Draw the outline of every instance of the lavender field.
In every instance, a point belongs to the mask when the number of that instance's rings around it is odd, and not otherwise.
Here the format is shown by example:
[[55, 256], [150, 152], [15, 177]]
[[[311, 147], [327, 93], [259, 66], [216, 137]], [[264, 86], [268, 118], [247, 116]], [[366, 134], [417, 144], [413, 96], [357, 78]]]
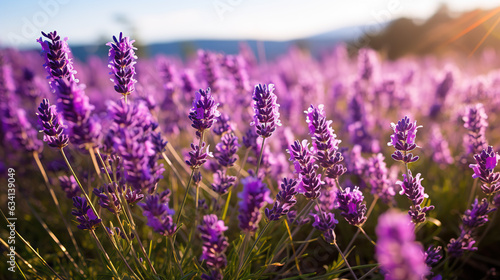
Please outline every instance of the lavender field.
[[499, 267], [500, 225], [497, 209], [500, 205], [500, 173], [496, 171], [499, 158], [500, 55], [492, 49], [468, 58], [460, 55], [407, 57], [392, 61], [368, 47], [351, 54], [341, 43], [318, 57], [296, 47], [273, 60], [258, 59], [249, 47], [242, 43], [239, 54], [229, 55], [201, 49], [189, 59], [171, 56], [137, 57], [133, 39], [120, 33], [109, 40], [109, 57], [90, 57], [85, 63], [72, 57], [71, 40], [53, 30], [39, 37], [40, 52], [0, 49], [1, 181], [2, 229], [0, 233], [3, 260], [0, 265], [2, 279], [446, 279], [496, 279]]

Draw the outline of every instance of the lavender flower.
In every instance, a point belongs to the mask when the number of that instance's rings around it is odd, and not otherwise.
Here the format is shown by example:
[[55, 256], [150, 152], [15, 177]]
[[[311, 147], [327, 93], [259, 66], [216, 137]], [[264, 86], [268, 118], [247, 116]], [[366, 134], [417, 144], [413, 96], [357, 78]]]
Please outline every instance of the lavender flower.
[[208, 157], [213, 157], [213, 155], [209, 150], [209, 146], [206, 147], [206, 152], [201, 151], [204, 149], [206, 145], [205, 142], [202, 142], [201, 147], [199, 145], [191, 144], [191, 150], [189, 153], [189, 159], [185, 161], [187, 165], [189, 165], [192, 169], [196, 169], [200, 167], [206, 162]]
[[250, 90], [249, 77], [246, 68], [246, 62], [242, 55], [225, 55], [224, 65], [228, 70], [231, 74], [234, 80], [235, 88], [240, 92], [246, 92]]
[[226, 237], [224, 236], [224, 232], [229, 228], [224, 225], [224, 221], [218, 219], [216, 215], [212, 214], [210, 215], [205, 215], [201, 225], [197, 227], [201, 234], [201, 238], [203, 242], [202, 253], [200, 260], [201, 261], [205, 260], [207, 265], [210, 270], [210, 275], [203, 274], [201, 279], [210, 279], [219, 280], [223, 279], [222, 274], [222, 270], [226, 267], [227, 263], [225, 252], [229, 244]]
[[221, 142], [216, 145], [215, 157], [220, 165], [226, 168], [232, 167], [237, 159], [236, 153], [237, 153], [239, 147], [238, 138], [233, 133], [229, 133], [222, 136]]
[[431, 131], [431, 135], [429, 143], [432, 153], [432, 160], [438, 164], [443, 167], [453, 163], [453, 158], [450, 151], [449, 147], [448, 142], [443, 136], [438, 126], [434, 125]]
[[143, 209], [143, 215], [148, 219], [147, 225], [151, 227], [154, 231], [162, 235], [166, 236], [170, 236], [174, 234], [178, 226], [174, 222], [172, 216], [174, 214], [174, 210], [169, 208], [168, 204], [169, 200], [169, 192], [165, 192], [161, 194], [157, 194], [146, 197], [145, 201], [137, 204]]
[[276, 130], [276, 126], [281, 126], [280, 115], [278, 111], [279, 106], [276, 102], [277, 97], [274, 93], [274, 84], [269, 84], [268, 86], [260, 84], [255, 86], [253, 95], [254, 105], [253, 103], [254, 115], [254, 121], [249, 125], [255, 125], [257, 134], [263, 138], [267, 138], [271, 136], [274, 131]]
[[135, 89], [134, 85], [137, 81], [134, 79], [135, 71], [135, 66], [137, 57], [134, 52], [136, 49], [132, 44], [136, 41], [128, 39], [130, 37], [123, 37], [123, 35], [120, 31], [120, 35], [118, 39], [113, 35], [113, 41], [105, 44], [110, 47], [109, 54], [109, 63], [108, 67], [113, 71], [110, 74], [114, 76], [110, 80], [115, 83], [114, 89], [116, 91], [124, 96], [131, 94]]
[[210, 88], [215, 92], [219, 91], [220, 70], [219, 70], [215, 54], [204, 50], [198, 50], [198, 57], [203, 77], [207, 83]]
[[439, 262], [442, 258], [443, 257], [442, 252], [442, 248], [441, 246], [437, 246], [437, 247], [431, 245], [428, 248], [425, 252], [425, 262], [429, 269], [429, 270]]
[[418, 147], [415, 143], [416, 134], [418, 128], [423, 126], [416, 126], [416, 121], [413, 123], [411, 123], [409, 118], [406, 116], [397, 123], [398, 124], [391, 123], [391, 126], [395, 133], [391, 137], [391, 142], [388, 143], [388, 146], [394, 146], [396, 150], [392, 155], [392, 158], [397, 161], [401, 161], [405, 163], [409, 163], [417, 161], [419, 157], [417, 156], [413, 156], [413, 154], [408, 152], [413, 150]]
[[80, 191], [81, 191], [74, 177], [72, 175], [70, 176], [61, 176], [58, 178], [62, 189], [66, 194], [67, 198], [72, 198], [79, 195]]
[[185, 69], [181, 75], [182, 85], [183, 91], [186, 93], [191, 93], [196, 87], [196, 79], [194, 73], [191, 69]]
[[246, 132], [244, 136], [242, 137], [242, 141], [243, 145], [247, 148], [257, 149], [257, 140], [259, 136], [256, 131], [253, 127], [250, 127]]
[[91, 208], [88, 204], [86, 199], [82, 197], [76, 196], [73, 199], [73, 206], [76, 208], [72, 210], [72, 215], [76, 216], [77, 221], [80, 223], [77, 227], [82, 230], [94, 230], [100, 224], [102, 220], [97, 217]]
[[216, 121], [214, 125], [212, 130], [216, 135], [220, 136], [224, 134], [224, 133], [228, 133], [234, 131], [234, 127], [235, 125], [231, 122], [230, 118], [227, 114], [223, 113], [221, 113], [217, 118], [216, 116]]
[[[14, 148], [19, 148], [29, 153], [35, 152], [40, 153], [43, 149], [43, 143], [36, 137], [37, 131], [32, 128], [31, 124], [26, 117], [26, 112], [23, 108], [14, 109], [13, 104], [6, 104], [6, 108], [4, 110], [0, 110], [3, 114], [1, 119], [2, 123], [1, 127], [5, 133], [4, 138], [7, 142], [11, 143]], [[5, 103], [11, 103], [10, 101]]]
[[473, 246], [476, 242], [474, 237], [476, 229], [484, 225], [488, 222], [488, 214], [497, 209], [490, 206], [487, 199], [483, 198], [480, 204], [476, 198], [470, 209], [466, 210], [462, 218], [462, 225], [460, 226], [461, 232], [459, 237], [451, 239], [449, 244], [447, 246], [448, 250], [448, 254], [454, 257], [459, 257], [466, 251], [474, 251], [478, 248]]
[[[325, 181], [323, 185], [322, 183], [321, 194], [318, 198], [318, 203], [321, 208], [321, 211], [328, 212], [332, 211], [333, 209], [337, 209], [339, 205], [338, 203], [337, 196], [338, 189], [336, 185], [335, 179], [332, 179], [326, 176]], [[318, 207], [319, 206], [315, 206], [316, 211], [320, 211]]]
[[314, 160], [310, 151], [309, 150], [309, 145], [305, 139], [301, 144], [297, 139], [290, 147], [289, 151], [290, 155], [290, 160], [294, 162], [295, 170], [300, 174], [299, 178], [301, 181], [301, 186], [298, 187], [305, 189], [304, 196], [309, 199], [315, 199], [319, 197], [321, 193], [320, 191], [322, 182], [321, 179], [321, 175], [318, 175], [317, 172], [318, 166], [314, 164]]
[[425, 220], [426, 212], [434, 209], [434, 205], [427, 206], [422, 208], [421, 205], [423, 203], [424, 199], [428, 197], [428, 195], [424, 193], [424, 188], [421, 184], [422, 179], [420, 178], [421, 174], [419, 172], [416, 177], [413, 177], [411, 172], [409, 169], [408, 174], [403, 174], [404, 180], [403, 182], [399, 181], [395, 183], [401, 186], [400, 196], [404, 194], [411, 200], [413, 204], [408, 212], [414, 223], [423, 223]]
[[67, 38], [61, 39], [55, 30], [54, 32], [47, 33], [42, 32], [43, 36], [51, 41], [43, 40], [41, 36], [37, 41], [37, 42], [41, 44], [42, 50], [41, 54], [44, 58], [45, 62], [44, 66], [49, 76], [51, 83], [55, 80], [59, 79], [63, 79], [67, 81], [75, 80], [74, 74], [75, 76], [76, 72], [74, 69], [72, 60], [70, 57], [71, 52], [66, 41], [67, 41]]
[[196, 135], [201, 138], [201, 133], [207, 129], [210, 129], [215, 122], [217, 117], [220, 116], [220, 112], [216, 109], [219, 105], [212, 96], [210, 88], [208, 87], [206, 91], [202, 89], [196, 92], [195, 99], [190, 110], [189, 118], [192, 122], [191, 126], [197, 130]]
[[336, 242], [336, 236], [334, 232], [335, 227], [338, 223], [338, 220], [336, 220], [334, 214], [329, 212], [327, 213], [322, 213], [322, 218], [321, 216], [317, 214], [311, 213], [311, 217], [312, 215], [314, 219], [312, 226], [323, 233], [323, 236], [326, 242], [332, 244]]
[[113, 182], [99, 188], [94, 188], [93, 192], [99, 199], [99, 205], [114, 214], [117, 214], [121, 212], [121, 205], [118, 196], [117, 192], [120, 192], [119, 188], [117, 184]]
[[139, 192], [141, 191], [137, 190], [133, 190], [129, 188], [128, 188], [124, 191], [124, 195], [126, 200], [129, 205], [133, 204], [143, 199], [144, 197], [144, 195]]
[[498, 193], [494, 196], [493, 200], [493, 204], [498, 207], [500, 207], [500, 193]]
[[470, 164], [469, 167], [473, 169], [474, 173], [472, 177], [476, 179], [477, 178], [482, 181], [481, 189], [485, 194], [490, 195], [500, 191], [500, 172], [493, 172], [498, 163], [500, 156], [494, 151], [492, 146], [489, 146], [479, 154], [474, 155], [474, 158], [477, 164]]
[[347, 168], [344, 165], [340, 164], [335, 164], [335, 165], [327, 169], [325, 174], [326, 176], [327, 177], [333, 179], [337, 179], [342, 175], [347, 172]]
[[252, 177], [248, 177], [242, 180], [243, 188], [242, 192], [238, 193], [238, 197], [240, 200], [238, 204], [240, 213], [238, 216], [239, 222], [239, 226], [242, 231], [253, 232], [256, 230], [261, 219], [260, 209], [267, 203], [273, 203], [272, 199], [269, 197], [270, 191], [264, 183], [258, 178]]
[[284, 178], [281, 184], [281, 189], [276, 196], [276, 201], [275, 201], [272, 209], [270, 210], [266, 208], [265, 213], [266, 217], [271, 221], [275, 221], [280, 219], [284, 215], [288, 214], [290, 210], [297, 202], [295, 197], [298, 193], [297, 188], [298, 181], [294, 179], [290, 179]]
[[229, 188], [233, 186], [236, 180], [236, 176], [228, 176], [225, 171], [217, 170], [214, 174], [213, 178], [212, 189], [216, 192], [222, 195], [228, 192]]
[[488, 127], [488, 117], [485, 111], [483, 104], [479, 103], [477, 104], [468, 106], [462, 119], [464, 122], [464, 126], [469, 132], [464, 142], [466, 143], [467, 154], [476, 154], [480, 153], [484, 149], [486, 149], [488, 145], [485, 137], [486, 127]]
[[359, 50], [358, 57], [358, 61], [359, 77], [364, 80], [369, 81], [374, 79], [379, 66], [379, 62], [375, 51], [367, 48], [363, 48]]
[[123, 168], [126, 181], [136, 190], [147, 190], [152, 194], [156, 188], [158, 181], [162, 178], [163, 168], [163, 164], [158, 164], [159, 156], [158, 152], [162, 150], [165, 142], [159, 143], [157, 132], [153, 131], [156, 126], [149, 111], [143, 103], [125, 102], [122, 100], [117, 103], [112, 103], [109, 108], [110, 113], [110, 117], [113, 121], [107, 137], [110, 143], [106, 145], [112, 146], [114, 151], [123, 158]]
[[83, 146], [90, 143], [93, 147], [97, 146], [100, 140], [101, 126], [97, 119], [90, 117], [94, 108], [89, 102], [89, 98], [85, 93], [82, 85], [78, 84], [73, 80], [66, 82], [61, 79], [59, 79], [52, 82], [52, 85], [58, 98], [58, 111], [62, 113], [64, 120], [68, 121], [70, 125], [70, 135], [72, 143], [78, 146]]
[[370, 158], [367, 162], [366, 167], [366, 171], [371, 188], [371, 193], [376, 196], [377, 196], [385, 203], [389, 203], [394, 199], [395, 191], [388, 177], [388, 170], [384, 161], [384, 157], [380, 152]]
[[429, 269], [426, 263], [426, 258], [422, 246], [415, 242], [414, 226], [407, 215], [394, 211], [388, 211], [379, 217], [376, 229], [377, 238], [376, 253], [376, 259], [380, 264], [382, 271], [385, 275], [385, 279], [392, 280], [420, 280], [429, 273]]
[[61, 149], [65, 147], [69, 144], [69, 140], [67, 135], [64, 131], [64, 127], [57, 113], [54, 105], [51, 106], [48, 99], [43, 99], [43, 100], [38, 109], [38, 113], [37, 113], [40, 123], [43, 128], [44, 136], [44, 141], [48, 143], [49, 146]]
[[310, 107], [305, 113], [307, 114], [307, 122], [313, 141], [313, 147], [316, 152], [316, 157], [319, 163], [322, 167], [327, 169], [332, 167], [344, 159], [338, 151], [338, 146], [341, 141], [336, 139], [336, 135], [333, 133], [334, 131], [331, 127], [332, 120], [327, 121], [324, 111], [324, 105], [320, 104], [317, 108], [312, 105]]
[[489, 204], [487, 199], [483, 198], [480, 204], [477, 199], [476, 197], [471, 209], [466, 210], [462, 218], [464, 229], [468, 230], [472, 230], [480, 227], [484, 225], [488, 222], [488, 214], [497, 209], [493, 208], [489, 208]]
[[342, 211], [341, 214], [346, 220], [350, 225], [357, 226], [361, 226], [365, 223], [367, 219], [366, 214], [367, 209], [366, 204], [363, 203], [364, 197], [362, 193], [357, 186], [352, 189], [352, 188], [348, 187], [344, 190], [339, 190], [337, 193], [337, 198], [339, 205], [338, 209]]
[[89, 100], [84, 91], [84, 86], [79, 84], [75, 76], [76, 72], [73, 68], [73, 63], [69, 56], [70, 50], [65, 40], [61, 41], [59, 36], [55, 31], [48, 34], [41, 33], [51, 41], [43, 41], [42, 38], [36, 40], [42, 45], [42, 55], [46, 62], [44, 66], [49, 74], [49, 82], [52, 89], [56, 94], [58, 98], [58, 110], [61, 112], [64, 119], [69, 122], [69, 134], [72, 143], [78, 146], [83, 146], [90, 143], [93, 146], [97, 146], [99, 141], [101, 128], [99, 122], [90, 117], [95, 107], [89, 104]]

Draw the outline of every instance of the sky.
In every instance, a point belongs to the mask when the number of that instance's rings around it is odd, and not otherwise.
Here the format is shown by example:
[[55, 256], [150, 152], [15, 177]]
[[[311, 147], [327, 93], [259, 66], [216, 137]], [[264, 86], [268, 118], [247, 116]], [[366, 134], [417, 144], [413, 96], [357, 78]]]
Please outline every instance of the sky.
[[68, 37], [71, 44], [97, 44], [110, 41], [113, 35], [117, 35], [122, 31], [128, 36], [146, 43], [201, 39], [248, 39], [281, 41], [301, 38], [345, 27], [380, 23], [403, 16], [424, 19], [433, 14], [441, 3], [446, 3], [451, 11], [458, 12], [478, 8], [492, 8], [499, 5], [498, 1], [492, 0], [422, 0], [418, 1], [410, 0], [259, 0], [154, 0], [147, 1], [115, 0], [89, 0], [85, 1], [67, 0], [36, 0], [8, 1], [0, 1], [0, 47], [37, 48], [36, 38], [40, 37], [40, 31], [49, 32], [55, 30], [64, 37]]

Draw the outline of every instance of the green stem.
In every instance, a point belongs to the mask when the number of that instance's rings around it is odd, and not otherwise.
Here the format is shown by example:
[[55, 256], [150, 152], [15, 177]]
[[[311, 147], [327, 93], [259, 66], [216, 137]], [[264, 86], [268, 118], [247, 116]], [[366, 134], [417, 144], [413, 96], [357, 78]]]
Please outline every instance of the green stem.
[[107, 253], [103, 247], [102, 244], [96, 235], [94, 229], [90, 230], [91, 235], [99, 248], [105, 257], [111, 269], [111, 270], [117, 279], [121, 279], [121, 278], [115, 268]]
[[130, 208], [123, 193], [121, 193], [121, 197], [120, 201], [124, 204], [125, 204], [124, 209], [125, 207], [125, 213], [131, 228], [133, 232], [136, 237], [139, 247], [146, 260], [147, 263], [151, 270], [155, 275], [155, 276], [159, 276], [158, 275], [148, 255], [137, 231], [136, 228], [135, 222]]
[[236, 187], [239, 183], [239, 181], [241, 177], [241, 171], [244, 166], [245, 165], [249, 155], [250, 149], [247, 149], [245, 153], [244, 159], [240, 165], [239, 170], [237, 176], [237, 178], [235, 182], [234, 187], [230, 188], [227, 199], [226, 200], [222, 217], [222, 220], [225, 220], [229, 206], [229, 203], [232, 196], [232, 192], [233, 188], [237, 188]]
[[358, 226], [358, 227], [360, 230], [371, 243], [375, 246], [376, 246], [376, 243], [370, 238], [362, 227], [363, 226]]
[[95, 151], [98, 156], [99, 159], [105, 171], [105, 175], [106, 174], [109, 181], [109, 182], [113, 182], [113, 180], [112, 180], [107, 168], [107, 166], [104, 161], [102, 157], [98, 148], [96, 148]]
[[255, 241], [246, 255], [237, 272], [235, 280], [236, 278], [237, 280], [241, 272], [244, 268], [254, 248], [260, 239], [264, 234], [268, 228], [271, 222], [272, 221], [268, 221], [264, 227], [260, 232], [258, 236]]
[[[132, 230], [136, 237], [141, 251], [145, 258], [152, 272], [157, 276], [158, 275], [152, 264], [151, 260], [146, 252], [139, 235], [135, 227], [135, 223], [128, 204], [122, 192], [118, 197], [120, 203], [125, 210], [125, 216], [130, 225]], [[108, 179], [111, 182], [113, 182], [109, 173], [106, 165], [98, 149], [96, 149], [96, 152], [104, 169]], [[121, 220], [117, 214], [120, 225], [121, 224]], [[130, 242], [130, 245], [133, 251], [132, 241]], [[125, 233], [123, 226], [122, 225], [122, 229]], [[135, 259], [137, 257], [134, 255]], [[127, 238], [128, 240], [128, 235]]]
[[172, 251], [172, 255], [173, 253], [174, 260], [181, 274], [181, 276], [185, 276], [184, 275], [181, 265], [178, 260], [177, 255], [175, 251], [174, 240], [170, 238], [167, 238], [168, 242], [169, 241]]
[[179, 224], [183, 209], [186, 203], [190, 188], [193, 177], [196, 170], [197, 169], [192, 169], [192, 171], [186, 187], [186, 191], [181, 205], [179, 211], [178, 215], [176, 219], [176, 224], [179, 225]]
[[[137, 258], [137, 254], [134, 247], [133, 248], [133, 243], [126, 231], [121, 220], [120, 216], [116, 211], [115, 213], [115, 217], [117, 218], [120, 228], [124, 234], [129, 245], [131, 250], [131, 254], [134, 258], [137, 263], [142, 267], [142, 265], [139, 259]], [[151, 264], [150, 268], [155, 275], [157, 275], [156, 271], [154, 269]], [[136, 238], [139, 239], [139, 235], [138, 237], [136, 233]]]
[[60, 205], [56, 195], [49, 181], [48, 177], [42, 164], [38, 156], [38, 154], [36, 151], [32, 154], [38, 167], [44, 179], [45, 184], [60, 216], [64, 224], [72, 242], [77, 252], [78, 257], [81, 259], [84, 266], [87, 267], [87, 265], [85, 259], [82, 254], [78, 245], [71, 229], [60, 207]]
[[[351, 239], [344, 251], [344, 255], [347, 254], [356, 238], [359, 234], [361, 231], [361, 227], [358, 227], [357, 231], [356, 232]], [[369, 219], [368, 218], [372, 212], [376, 203], [377, 202], [379, 197], [376, 195], [369, 208], [366, 215], [367, 219]]]
[[294, 254], [294, 258], [296, 267], [299, 273], [299, 275], [302, 275], [298, 261], [297, 255], [295, 249], [295, 247], [293, 243], [293, 240], [289, 225], [287, 220], [285, 217], [284, 221], [285, 227], [286, 225], [287, 232], [290, 238], [291, 245], [293, 254]]
[[336, 242], [335, 240], [333, 244], [335, 246], [345, 263], [349, 270], [353, 276], [355, 280], [357, 280], [357, 278], [355, 274], [344, 255], [339, 247]]
[[[81, 190], [87, 200], [87, 201], [94, 213], [97, 218], [102, 220], [100, 216], [89, 197], [85, 191], [77, 176], [72, 167], [68, 159], [67, 158], [63, 149], [60, 149], [62, 155], [67, 165], [75, 179]], [[103, 227], [103, 231], [104, 231], [108, 239], [111, 243], [113, 247], [117, 252], [124, 263], [132, 274], [133, 275], [137, 277], [132, 269], [121, 252], [116, 246], [111, 237], [108, 231]]]
[[266, 138], [263, 138], [262, 142], [259, 156], [257, 164], [255, 176], [258, 177], [259, 175], [259, 169], [261, 165], [261, 161], [263, 156], [264, 146]]

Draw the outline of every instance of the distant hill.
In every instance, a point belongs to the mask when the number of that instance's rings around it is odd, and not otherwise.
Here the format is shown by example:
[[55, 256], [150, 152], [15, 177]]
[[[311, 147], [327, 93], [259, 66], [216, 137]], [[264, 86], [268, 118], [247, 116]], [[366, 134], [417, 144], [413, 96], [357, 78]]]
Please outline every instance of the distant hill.
[[415, 54], [419, 55], [433, 53], [442, 53], [452, 51], [462, 53], [468, 55], [482, 52], [486, 48], [498, 48], [500, 44], [500, 7], [492, 10], [481, 10], [479, 9], [457, 15], [451, 15], [447, 7], [443, 5], [434, 15], [425, 21], [420, 23], [408, 18], [402, 18], [392, 21], [381, 33], [369, 36], [365, 36], [364, 40], [368, 42], [368, 46], [375, 49], [383, 52], [391, 59], [395, 59], [404, 55], [411, 54]]
[[[340, 42], [352, 41], [362, 36], [365, 26], [352, 26], [319, 34], [306, 38], [298, 40], [282, 41], [261, 41], [265, 49], [265, 54], [268, 59], [272, 59], [286, 52], [291, 46], [296, 45], [308, 49], [314, 54], [318, 54], [333, 47]], [[229, 54], [234, 54], [238, 52], [240, 43], [245, 42], [256, 54], [258, 42], [254, 40], [248, 40], [244, 41], [236, 40], [193, 40], [189, 41], [161, 43], [156, 43], [140, 47], [141, 56], [154, 56], [158, 54], [175, 55], [179, 55], [184, 58], [192, 54], [198, 49], [206, 49]], [[99, 46], [71, 46], [73, 55], [79, 59], [84, 60], [90, 55], [106, 56], [109, 48], [103, 44]]]

